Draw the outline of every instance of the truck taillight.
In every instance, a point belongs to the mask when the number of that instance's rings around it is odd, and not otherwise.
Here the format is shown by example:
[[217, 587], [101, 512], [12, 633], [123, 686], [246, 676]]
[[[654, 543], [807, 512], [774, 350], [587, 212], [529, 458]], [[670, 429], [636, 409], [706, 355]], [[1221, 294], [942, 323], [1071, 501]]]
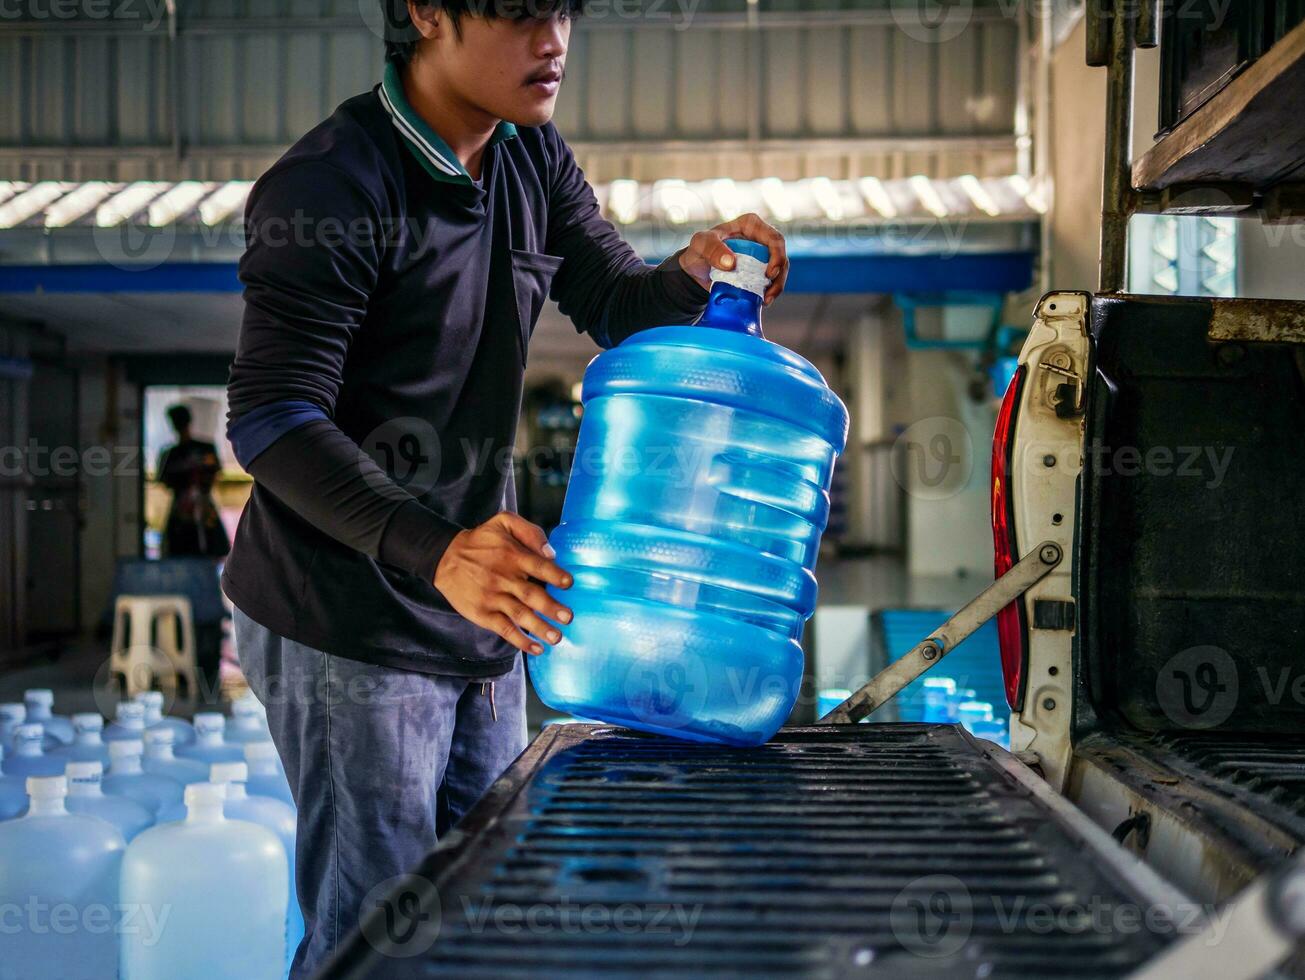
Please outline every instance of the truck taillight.
[[[1013, 502], [1010, 483], [1016, 416], [1028, 367], [1021, 365], [1017, 370], [1003, 397], [994, 432], [991, 469], [992, 489], [991, 496], [995, 578], [1008, 572], [1019, 558], [1013, 515]], [[1023, 601], [1016, 599], [997, 613], [997, 625], [1006, 697], [1011, 708], [1017, 712], [1022, 708], [1024, 679], [1027, 660], [1026, 628]]]

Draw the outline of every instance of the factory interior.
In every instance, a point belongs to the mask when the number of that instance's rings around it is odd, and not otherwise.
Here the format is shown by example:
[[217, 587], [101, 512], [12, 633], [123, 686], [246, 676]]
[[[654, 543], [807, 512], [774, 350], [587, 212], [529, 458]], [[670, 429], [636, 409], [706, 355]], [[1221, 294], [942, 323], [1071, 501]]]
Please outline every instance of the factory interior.
[[[784, 237], [787, 282], [760, 315], [765, 341], [799, 355], [846, 409], [847, 437], [825, 486], [808, 566], [815, 610], [791, 636], [802, 676], [769, 744], [752, 750], [589, 714], [526, 685], [526, 750], [453, 830], [416, 843], [424, 858], [367, 885], [396, 889], [395, 873], [421, 881], [416, 902], [444, 905], [440, 936], [379, 939], [366, 908], [345, 915], [330, 948], [316, 909], [305, 907], [269, 976], [1304, 976], [1305, 697], [1299, 697], [1304, 516], [1292, 475], [1301, 475], [1305, 224], [1291, 215], [1305, 181], [1305, 5], [1161, 0], [594, 0], [567, 24], [566, 64], [552, 121], [595, 194], [600, 214], [647, 264], [674, 258], [696, 234], [753, 213]], [[163, 713], [195, 727], [270, 724], [299, 824], [290, 862], [288, 922], [307, 874], [335, 874], [307, 842], [306, 763], [241, 662], [233, 602], [221, 578], [257, 479], [238, 461], [227, 398], [248, 302], [242, 268], [254, 182], [344, 101], [379, 86], [385, 72], [388, 0], [17, 0], [0, 15], [0, 702], [6, 760], [17, 758], [20, 726], [96, 715], [94, 741], [132, 720], [122, 707], [162, 691]], [[555, 292], [529, 337], [511, 465], [518, 514], [551, 535], [562, 521], [591, 389], [607, 353], [559, 309]], [[1139, 458], [1192, 446], [1216, 477], [1200, 482], [1141, 477], [1076, 456], [1067, 482], [1021, 485], [994, 448], [1013, 424], [1016, 451], [1067, 469], [1049, 441], [1138, 425]], [[989, 894], [1022, 895], [1034, 903], [1194, 901], [1205, 925], [1129, 930], [1004, 926], [986, 912]], [[701, 920], [682, 943], [639, 918], [642, 929], [478, 926], [455, 894], [557, 911], [559, 900], [604, 912], [691, 902]], [[1166, 722], [1165, 657], [1221, 647], [1237, 703], [1213, 727]], [[201, 442], [216, 456], [205, 490], [216, 516], [184, 550], [174, 523], [185, 490], [165, 473], [179, 439]], [[165, 967], [122, 939], [113, 972], [77, 976], [262, 977], [232, 960]], [[1043, 353], [1056, 299], [1081, 306], [1099, 371]], [[836, 733], [827, 722], [896, 663], [905, 671], [927, 638], [941, 639], [863, 725]], [[991, 599], [1042, 539], [1065, 561], [1039, 587]], [[964, 921], [939, 937], [897, 914], [938, 897]], [[241, 945], [244, 921], [211, 903], [212, 929], [187, 944]], [[1060, 403], [1048, 422], [1020, 396], [1055, 371]], [[0, 823], [0, 910], [21, 890]], [[1204, 310], [1197, 346], [1220, 343], [1218, 359], [1188, 360], [1187, 319]], [[0, 765], [20, 798], [50, 772]], [[1014, 688], [1003, 629], [1025, 630]], [[1237, 915], [1287, 894], [1254, 933]], [[1012, 556], [999, 492], [1017, 496], [1010, 513], [1021, 528]], [[1157, 643], [1127, 660], [1111, 637]]]

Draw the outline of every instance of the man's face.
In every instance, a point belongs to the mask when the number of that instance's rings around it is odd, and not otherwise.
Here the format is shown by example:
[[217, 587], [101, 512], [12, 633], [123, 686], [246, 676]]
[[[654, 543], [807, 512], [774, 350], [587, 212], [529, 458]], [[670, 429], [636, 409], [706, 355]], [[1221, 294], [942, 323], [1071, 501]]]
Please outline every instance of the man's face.
[[551, 120], [562, 78], [571, 28], [571, 19], [559, 13], [547, 17], [495, 18], [463, 17], [460, 22], [460, 39], [447, 18], [439, 17], [438, 35], [428, 47], [422, 59], [460, 99], [495, 118], [525, 126], [539, 126]]

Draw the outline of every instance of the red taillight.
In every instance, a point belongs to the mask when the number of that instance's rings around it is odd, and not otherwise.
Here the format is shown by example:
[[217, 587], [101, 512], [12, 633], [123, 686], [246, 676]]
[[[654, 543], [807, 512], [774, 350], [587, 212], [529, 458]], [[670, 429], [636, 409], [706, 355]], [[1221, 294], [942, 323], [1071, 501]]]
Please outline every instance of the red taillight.
[[[1000, 578], [1019, 560], [1013, 516], [1013, 503], [1009, 481], [1013, 448], [1015, 420], [1027, 368], [1021, 365], [1017, 370], [1004, 395], [994, 430], [991, 473], [992, 485], [991, 501], [994, 542], [994, 575]], [[1017, 712], [1022, 708], [1024, 679], [1027, 655], [1023, 600], [1015, 600], [997, 613], [997, 625], [1006, 697], [1011, 708]]]

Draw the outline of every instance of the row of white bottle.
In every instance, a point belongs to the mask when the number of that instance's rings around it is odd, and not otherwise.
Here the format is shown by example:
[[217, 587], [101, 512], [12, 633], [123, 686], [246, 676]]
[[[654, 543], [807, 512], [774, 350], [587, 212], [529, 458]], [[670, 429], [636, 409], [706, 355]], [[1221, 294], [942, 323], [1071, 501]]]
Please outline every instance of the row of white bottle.
[[[90, 812], [79, 801], [93, 799], [99, 789], [99, 762], [70, 762], [70, 776], [34, 776], [27, 779], [30, 806], [27, 815], [0, 825], [0, 905], [8, 910], [0, 977], [62, 976], [82, 980], [228, 980], [275, 980], [285, 975], [290, 953], [298, 941], [290, 911], [298, 906], [292, 900], [294, 815], [282, 802], [245, 794], [243, 763], [215, 763], [212, 780], [186, 786], [184, 818], [144, 829], [129, 840], [113, 822]], [[96, 784], [89, 794], [79, 783]]]

